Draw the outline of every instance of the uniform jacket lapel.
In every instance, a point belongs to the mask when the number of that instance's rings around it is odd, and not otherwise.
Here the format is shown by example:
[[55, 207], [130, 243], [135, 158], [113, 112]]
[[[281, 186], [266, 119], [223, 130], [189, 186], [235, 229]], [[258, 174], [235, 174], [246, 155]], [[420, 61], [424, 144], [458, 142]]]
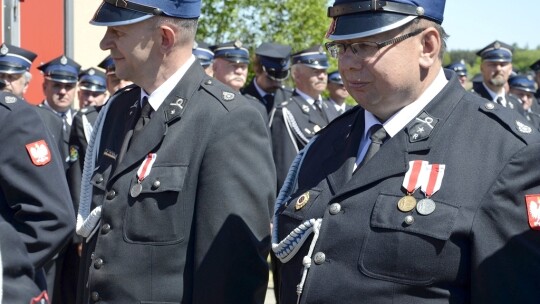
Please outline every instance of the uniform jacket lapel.
[[[323, 117], [321, 111], [317, 110], [311, 105], [295, 91], [292, 97], [292, 99], [298, 106], [301, 110], [308, 118], [309, 122], [310, 122], [317, 125], [322, 127], [327, 125], [328, 124], [327, 120]], [[303, 111], [306, 106], [310, 110], [308, 111]]]

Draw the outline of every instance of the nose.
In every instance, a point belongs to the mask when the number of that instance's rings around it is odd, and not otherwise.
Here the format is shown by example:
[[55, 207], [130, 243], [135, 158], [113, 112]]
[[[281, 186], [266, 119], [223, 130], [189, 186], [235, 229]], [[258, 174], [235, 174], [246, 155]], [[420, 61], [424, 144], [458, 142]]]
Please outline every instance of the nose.
[[101, 40], [99, 45], [102, 50], [108, 50], [111, 48], [112, 40], [111, 38], [112, 34], [110, 28], [107, 28], [107, 29], [102, 39]]

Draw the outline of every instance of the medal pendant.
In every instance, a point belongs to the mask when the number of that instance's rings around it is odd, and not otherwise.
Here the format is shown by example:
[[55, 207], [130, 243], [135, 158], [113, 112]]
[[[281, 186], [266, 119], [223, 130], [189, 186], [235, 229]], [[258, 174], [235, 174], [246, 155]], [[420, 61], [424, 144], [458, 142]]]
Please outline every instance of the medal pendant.
[[411, 195], [406, 195], [399, 200], [397, 206], [400, 211], [404, 212], [408, 212], [414, 209], [416, 205], [416, 199]]
[[300, 196], [297, 200], [295, 206], [295, 210], [299, 210], [301, 209], [308, 203], [309, 199], [309, 191]]
[[137, 197], [140, 194], [142, 190], [142, 185], [139, 183], [137, 183], [131, 188], [130, 193], [133, 198]]
[[428, 198], [426, 198], [421, 200], [420, 200], [416, 206], [416, 209], [419, 214], [424, 215], [428, 215], [434, 212], [436, 205], [434, 201]]

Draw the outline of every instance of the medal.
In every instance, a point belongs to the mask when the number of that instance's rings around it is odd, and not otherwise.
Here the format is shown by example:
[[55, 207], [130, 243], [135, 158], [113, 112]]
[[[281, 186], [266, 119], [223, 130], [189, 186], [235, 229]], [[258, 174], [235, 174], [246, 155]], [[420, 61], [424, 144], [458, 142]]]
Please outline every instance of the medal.
[[425, 193], [426, 198], [419, 201], [416, 207], [417, 212], [422, 215], [429, 215], [435, 211], [436, 205], [434, 201], [430, 197], [439, 190], [441, 186], [445, 168], [445, 164], [434, 164], [428, 165], [426, 171], [430, 173], [425, 177], [424, 181], [421, 186], [421, 191]]
[[141, 193], [142, 189], [142, 185], [140, 183], [136, 183], [130, 190], [130, 195], [135, 198], [136, 197]]
[[416, 209], [419, 214], [424, 215], [428, 215], [435, 211], [436, 206], [434, 201], [428, 198], [426, 198], [421, 200], [420, 200], [416, 206]]
[[308, 202], [309, 200], [310, 194], [309, 196], [309, 191], [300, 196], [297, 200], [295, 205], [295, 209], [298, 210], [302, 209]]
[[136, 197], [142, 192], [142, 181], [149, 175], [157, 156], [157, 154], [153, 153], [149, 153], [137, 171], [137, 184], [133, 185], [131, 189], [130, 190], [130, 195], [135, 198]]
[[409, 161], [409, 166], [408, 170], [405, 175], [402, 185], [406, 190], [407, 194], [399, 200], [397, 206], [400, 211], [404, 212], [408, 212], [414, 209], [416, 205], [416, 199], [412, 195], [420, 186], [424, 170], [427, 167], [428, 163], [427, 161], [416, 160], [412, 161]]
[[414, 209], [416, 205], [416, 199], [411, 195], [407, 195], [403, 197], [398, 201], [398, 209], [403, 212], [408, 212]]

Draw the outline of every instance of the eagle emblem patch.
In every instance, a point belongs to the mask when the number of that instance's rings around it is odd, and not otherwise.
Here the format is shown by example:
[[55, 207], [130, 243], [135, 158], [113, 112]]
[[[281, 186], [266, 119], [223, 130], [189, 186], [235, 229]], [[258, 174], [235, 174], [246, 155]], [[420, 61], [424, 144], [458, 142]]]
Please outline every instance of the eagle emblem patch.
[[534, 230], [540, 230], [540, 194], [535, 194], [533, 195], [527, 195], [525, 196], [526, 200], [527, 212], [528, 216], [528, 220], [530, 228]]
[[42, 166], [47, 164], [50, 162], [51, 158], [50, 150], [45, 140], [40, 140], [26, 145], [26, 148], [29, 155], [31, 159], [33, 164], [37, 166]]

